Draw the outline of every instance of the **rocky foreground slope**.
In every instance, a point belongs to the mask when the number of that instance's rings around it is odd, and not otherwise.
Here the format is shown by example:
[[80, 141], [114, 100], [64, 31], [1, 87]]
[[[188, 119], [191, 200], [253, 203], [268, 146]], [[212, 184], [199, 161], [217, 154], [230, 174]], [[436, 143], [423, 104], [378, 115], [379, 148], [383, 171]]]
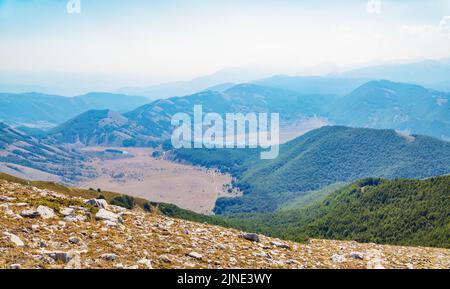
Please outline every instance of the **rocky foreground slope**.
[[299, 244], [210, 225], [169, 218], [155, 212], [147, 213], [139, 209], [130, 211], [120, 207], [109, 205], [103, 200], [88, 200], [67, 196], [46, 190], [5, 181], [0, 181], [0, 268], [200, 268], [450, 268], [450, 250], [433, 248], [422, 248], [387, 246], [337, 241], [311, 240], [306, 244]]

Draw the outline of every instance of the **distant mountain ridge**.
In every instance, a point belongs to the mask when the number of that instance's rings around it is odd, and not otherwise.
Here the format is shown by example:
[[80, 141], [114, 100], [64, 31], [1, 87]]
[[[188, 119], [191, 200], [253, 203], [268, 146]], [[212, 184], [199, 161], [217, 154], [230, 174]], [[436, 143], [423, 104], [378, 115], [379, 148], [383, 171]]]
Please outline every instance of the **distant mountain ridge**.
[[102, 93], [93, 92], [88, 94], [75, 97], [68, 97], [35, 93], [24, 93], [18, 94], [4, 93], [0, 93], [0, 120], [12, 125], [21, 124], [32, 126], [38, 126], [49, 127], [53, 125], [59, 124], [79, 114], [91, 109], [109, 109], [121, 112], [126, 112], [149, 102], [145, 97], [122, 95], [118, 94]]
[[303, 94], [340, 95], [346, 95], [370, 80], [369, 78], [349, 78], [329, 76], [324, 77], [318, 76], [296, 76], [279, 75], [268, 78], [250, 82], [262, 86], [277, 88], [294, 91]]
[[90, 93], [74, 97], [78, 101], [83, 102], [92, 109], [107, 109], [123, 113], [131, 110], [150, 102], [148, 98], [140, 96], [129, 95], [119, 94], [100, 92], [90, 92]]
[[[68, 136], [78, 131], [68, 129], [59, 140], [65, 143], [71, 143], [80, 139], [81, 144], [102, 145], [152, 146], [169, 139], [173, 127], [170, 122], [173, 114], [180, 112], [192, 114], [194, 105], [202, 105], [205, 113], [216, 112], [220, 114], [240, 112], [278, 112], [284, 124], [292, 123], [300, 119], [315, 117], [326, 119], [332, 124], [356, 127], [386, 129], [395, 129], [406, 133], [430, 135], [441, 139], [450, 139], [450, 94], [424, 88], [418, 85], [388, 81], [371, 81], [359, 86], [350, 93], [342, 96], [330, 94], [304, 94], [294, 91], [306, 87], [306, 90], [324, 92], [328, 89], [346, 90], [362, 81], [358, 79], [340, 83], [341, 79], [292, 77], [279, 76], [260, 81], [264, 86], [249, 83], [236, 85], [226, 84], [218, 87], [216, 91], [209, 90], [186, 96], [157, 100], [150, 103], [144, 98], [104, 93], [93, 93], [73, 98], [36, 94], [0, 94], [0, 103], [4, 104], [0, 109], [0, 119], [7, 119], [9, 124], [21, 126], [25, 132], [41, 137], [44, 133], [33, 128], [38, 127], [52, 127], [55, 123], [76, 122], [86, 136]], [[88, 120], [84, 113], [90, 109], [118, 111], [124, 120], [120, 123], [108, 128], [109, 132], [105, 136], [105, 129], [87, 123], [82, 127], [83, 120]], [[64, 127], [68, 124], [61, 124], [60, 128], [50, 131], [50, 135]], [[113, 127], [117, 132], [111, 135]], [[321, 86], [328, 87], [324, 90], [320, 90]], [[276, 86], [289, 88], [276, 88]], [[135, 109], [125, 110], [130, 107]]]
[[[222, 84], [233, 83], [237, 84], [249, 82], [256, 79], [267, 77], [272, 74], [262, 69], [261, 69], [246, 67], [248, 68], [225, 68], [209, 75], [202, 76], [186, 81], [178, 81], [154, 85], [146, 87], [127, 87], [119, 89], [117, 92], [133, 95], [140, 95], [145, 96], [153, 100], [170, 98], [195, 94], [199, 92], [216, 88]], [[218, 91], [223, 91], [223, 88]]]
[[[258, 85], [249, 83], [236, 85], [223, 91], [217, 91], [209, 90], [186, 96], [157, 100], [139, 107], [122, 115], [128, 120], [118, 130], [128, 135], [127, 145], [146, 146], [169, 139], [173, 127], [170, 122], [172, 115], [181, 112], [192, 114], [194, 105], [202, 105], [204, 112], [215, 112], [221, 114], [229, 113], [268, 112], [278, 112], [284, 124], [292, 123], [300, 119], [319, 117], [326, 119], [333, 124], [364, 128], [395, 129], [407, 134], [419, 134], [428, 135], [442, 139], [450, 139], [450, 94], [424, 88], [418, 85], [394, 82], [383, 80], [367, 82], [355, 89], [350, 93], [342, 96], [319, 94], [302, 94], [296, 91]], [[343, 83], [348, 88], [362, 80], [354, 80], [350, 83]], [[319, 83], [336, 80], [318, 78]], [[285, 78], [280, 78], [289, 83], [297, 78]], [[117, 144], [115, 136], [111, 143]], [[299, 87], [303, 87], [303, 83], [299, 83]], [[95, 139], [103, 139], [100, 135]], [[91, 128], [100, 132], [101, 129]], [[101, 141], [102, 145], [108, 143]], [[289, 88], [295, 89], [288, 84]]]
[[447, 58], [442, 60], [426, 60], [413, 62], [409, 63], [389, 64], [370, 66], [351, 70], [338, 74], [339, 77], [358, 78], [363, 78], [375, 80], [387, 79], [396, 82], [412, 83], [438, 90], [450, 92], [450, 62]]

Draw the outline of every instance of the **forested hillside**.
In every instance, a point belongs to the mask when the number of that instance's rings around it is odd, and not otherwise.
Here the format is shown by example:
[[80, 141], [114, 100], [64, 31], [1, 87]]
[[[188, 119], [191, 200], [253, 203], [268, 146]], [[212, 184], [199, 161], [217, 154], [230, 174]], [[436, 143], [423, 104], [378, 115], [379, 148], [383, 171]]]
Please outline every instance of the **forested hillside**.
[[349, 182], [368, 177], [399, 178], [423, 178], [442, 175], [450, 173], [450, 143], [423, 136], [404, 135], [391, 130], [360, 129], [336, 126], [322, 128], [308, 133], [280, 147], [280, 156], [274, 160], [260, 160], [259, 155], [254, 152], [245, 153], [240, 150], [220, 150], [204, 152], [184, 150], [175, 153], [178, 157], [196, 164], [218, 166], [223, 170], [228, 169], [237, 179], [237, 185], [244, 193], [243, 197], [230, 199], [224, 198], [217, 201], [215, 212], [219, 214], [274, 211], [308, 192], [318, 190], [333, 184], [343, 182]]
[[384, 244], [390, 244], [420, 246], [433, 246], [450, 248], [450, 176], [445, 176], [421, 180], [398, 179], [400, 180], [368, 179], [361, 180], [333, 193], [323, 200], [303, 209], [290, 210], [273, 213], [246, 215], [230, 217], [228, 221], [242, 229], [261, 232], [270, 235], [300, 241], [309, 238], [321, 238], [345, 240], [355, 240], [361, 242], [372, 242]]

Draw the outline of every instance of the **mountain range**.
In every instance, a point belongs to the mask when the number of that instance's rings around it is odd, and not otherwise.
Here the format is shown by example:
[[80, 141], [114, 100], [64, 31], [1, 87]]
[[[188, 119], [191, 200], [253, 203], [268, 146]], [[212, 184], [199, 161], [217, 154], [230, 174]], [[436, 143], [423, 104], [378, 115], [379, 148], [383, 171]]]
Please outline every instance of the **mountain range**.
[[82, 144], [120, 145], [123, 140], [122, 145], [145, 146], [161, 143], [170, 138], [170, 134], [173, 128], [170, 122], [173, 115], [179, 112], [184, 112], [192, 115], [194, 105], [202, 105], [205, 113], [214, 112], [224, 115], [225, 113], [276, 112], [280, 114], [282, 125], [288, 125], [300, 120], [316, 117], [328, 120], [331, 124], [368, 128], [394, 129], [407, 133], [423, 134], [446, 140], [450, 138], [450, 94], [428, 89], [414, 84], [399, 83], [383, 80], [364, 83], [347, 95], [325, 94], [304, 94], [291, 90], [258, 85], [249, 83], [232, 86], [224, 91], [214, 91], [210, 90], [182, 97], [176, 97], [154, 101], [122, 114], [122, 121], [113, 125], [117, 133], [109, 137], [107, 132], [100, 126], [109, 120], [97, 120], [98, 125], [93, 127], [92, 119], [83, 119], [87, 116], [102, 115], [94, 112], [79, 115], [49, 132], [51, 134], [62, 131], [70, 123], [77, 123], [80, 127], [85, 123], [82, 132], [90, 130], [85, 136], [77, 135], [78, 130], [67, 130], [59, 140], [68, 144], [79, 139]]
[[263, 78], [273, 74], [266, 69], [247, 67], [243, 67], [239, 68], [225, 68], [209, 75], [201, 76], [188, 81], [179, 81], [145, 87], [125, 87], [118, 90], [117, 92], [133, 95], [140, 95], [145, 96], [153, 100], [162, 99], [179, 96], [191, 95], [201, 91], [218, 89], [223, 91], [223, 87], [231, 83], [245, 83], [257, 79]]
[[[450, 94], [426, 88], [415, 84], [402, 83], [383, 80], [366, 82], [365, 78], [299, 77], [276, 76], [271, 78], [244, 84], [225, 83], [191, 95], [158, 100], [151, 102], [146, 98], [142, 97], [103, 93], [93, 93], [71, 98], [33, 93], [25, 94], [0, 94], [0, 119], [32, 135], [41, 136], [45, 133], [35, 128], [43, 128], [49, 131], [50, 135], [61, 132], [69, 123], [77, 123], [84, 135], [78, 136], [74, 129], [58, 135], [60, 142], [69, 143], [79, 140], [83, 144], [142, 146], [153, 145], [163, 142], [168, 139], [173, 128], [170, 123], [171, 116], [179, 112], [192, 113], [193, 105], [202, 105], [205, 112], [216, 112], [220, 114], [240, 112], [279, 112], [284, 126], [300, 120], [316, 117], [327, 120], [331, 124], [371, 128], [394, 129], [408, 133], [424, 134], [446, 140], [450, 138]], [[92, 112], [85, 114], [89, 110], [109, 110], [117, 117], [122, 114], [120, 123], [115, 122], [113, 126], [117, 133], [109, 137], [110, 131], [102, 127], [109, 119], [101, 120], [102, 113]], [[97, 117], [97, 127], [93, 122], [92, 115]], [[57, 123], [61, 126], [51, 130]]]
[[[120, 122], [114, 121], [111, 127], [109, 116], [114, 113], [103, 111], [92, 111], [84, 113], [49, 131], [49, 137], [56, 137], [60, 142], [67, 143], [80, 142], [84, 144], [90, 144], [134, 146], [147, 146], [161, 143], [170, 138], [173, 127], [171, 123], [171, 117], [178, 112], [184, 112], [192, 116], [194, 105], [202, 105], [204, 113], [215, 112], [222, 115], [226, 113], [269, 112], [281, 112], [280, 117], [283, 122], [288, 123], [295, 120], [314, 116], [322, 113], [323, 107], [332, 100], [334, 100], [334, 96], [318, 95], [304, 95], [287, 90], [263, 87], [251, 84], [240, 84], [232, 87], [223, 92], [213, 91], [206, 91], [183, 97], [177, 97], [158, 100], [121, 115], [115, 114], [116, 120], [120, 118]], [[70, 129], [76, 123], [78, 129]], [[105, 130], [105, 123], [109, 124]]]
[[133, 95], [143, 95], [153, 100], [193, 94], [197, 92], [214, 88], [220, 88], [230, 83], [239, 83], [250, 82], [258, 85], [291, 90], [304, 94], [331, 94], [344, 95], [349, 93], [367, 81], [387, 79], [397, 82], [411, 83], [446, 92], [450, 91], [450, 62], [447, 58], [438, 60], [420, 60], [403, 63], [398, 63], [369, 65], [359, 68], [348, 69], [341, 72], [329, 72], [335, 71], [337, 67], [295, 69], [293, 72], [300, 76], [276, 75], [276, 69], [266, 69], [245, 67], [224, 69], [210, 75], [199, 77], [189, 81], [181, 81], [145, 87], [128, 87], [120, 89], [116, 92]]

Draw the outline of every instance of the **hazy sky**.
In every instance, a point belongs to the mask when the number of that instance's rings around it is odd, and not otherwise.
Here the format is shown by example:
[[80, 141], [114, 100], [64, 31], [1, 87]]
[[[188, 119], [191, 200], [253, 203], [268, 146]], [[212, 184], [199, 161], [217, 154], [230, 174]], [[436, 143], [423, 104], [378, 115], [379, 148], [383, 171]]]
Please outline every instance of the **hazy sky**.
[[143, 85], [190, 78], [211, 73], [226, 67], [255, 66], [289, 68], [330, 63], [340, 66], [346, 66], [368, 62], [423, 58], [440, 58], [450, 56], [450, 16], [450, 1], [434, 0], [370, 0], [375, 4], [367, 6], [368, 0], [338, 1], [258, 0], [81, 0], [81, 14], [68, 14], [66, 8], [67, 0], [0, 0], [0, 70], [3, 80], [19, 83], [50, 84], [37, 82], [47, 75], [60, 75], [62, 84], [65, 80], [62, 75], [102, 76], [111, 86]]

